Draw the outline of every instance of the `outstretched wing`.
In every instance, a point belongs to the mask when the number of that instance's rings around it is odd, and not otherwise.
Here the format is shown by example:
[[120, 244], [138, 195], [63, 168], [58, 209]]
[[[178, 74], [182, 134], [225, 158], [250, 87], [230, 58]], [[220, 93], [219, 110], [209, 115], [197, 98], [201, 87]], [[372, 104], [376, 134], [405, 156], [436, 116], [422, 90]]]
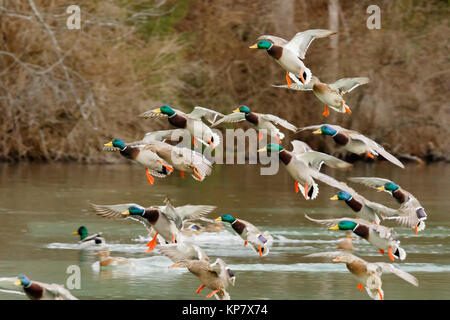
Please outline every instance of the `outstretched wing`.
[[302, 141], [298, 140], [292, 140], [291, 143], [293, 147], [293, 150], [290, 152], [296, 155], [299, 155], [304, 153], [308, 151], [313, 151], [311, 147], [306, 143]]
[[362, 184], [371, 188], [376, 189], [390, 182], [392, 183], [392, 181], [387, 179], [375, 177], [349, 177], [347, 179], [353, 182]]
[[[167, 117], [167, 115], [166, 114], [153, 112], [154, 109], [150, 110], [149, 110], [140, 114], [139, 117], [144, 118], [148, 118], [163, 117]], [[182, 111], [177, 109], [171, 108], [173, 110], [178, 114], [181, 115], [186, 116], [186, 114]]]
[[314, 151], [308, 151], [301, 154], [294, 155], [298, 160], [302, 161], [310, 167], [315, 168], [313, 169], [319, 170], [324, 162], [328, 166], [335, 168], [344, 169], [348, 168], [352, 166], [352, 164], [325, 153]]
[[360, 77], [356, 78], [345, 78], [338, 80], [332, 84], [329, 85], [330, 88], [337, 91], [342, 95], [347, 93], [351, 91], [357, 87], [361, 85], [366, 84], [369, 82], [369, 78], [365, 77]]
[[263, 35], [259, 37], [258, 36], [257, 41], [262, 40], [267, 40], [271, 42], [275, 45], [279, 46], [283, 46], [288, 43], [288, 41], [280, 37], [269, 35]]
[[298, 91], [312, 91], [313, 89], [313, 81], [309, 81], [309, 82], [305, 84], [301, 83], [293, 82], [290, 86], [283, 84], [285, 85], [274, 85], [272, 84], [273, 87], [281, 88], [285, 88]]
[[382, 156], [387, 160], [396, 165], [404, 169], [404, 165], [395, 157], [391, 154], [386, 151], [383, 147], [371, 139], [367, 137], [362, 134], [355, 131], [350, 131], [348, 130], [350, 136], [352, 140], [358, 140], [362, 142], [372, 150], [370, 151], [376, 155], [378, 154]]
[[218, 257], [214, 263], [210, 264], [210, 268], [215, 271], [225, 284], [226, 283], [228, 282], [234, 286], [235, 280], [235, 276], [232, 271], [228, 266], [222, 259], [219, 258]]
[[327, 37], [336, 33], [335, 31], [320, 29], [313, 29], [297, 33], [285, 46], [284, 48], [288, 49], [296, 53], [300, 59], [304, 59], [306, 52], [310, 45], [312, 41], [316, 38], [320, 38]]
[[273, 123], [277, 125], [279, 125], [289, 130], [294, 132], [297, 131], [297, 127], [285, 120], [274, 115], [270, 114], [257, 114], [259, 115], [261, 119], [272, 122]]
[[335, 225], [340, 223], [339, 222], [344, 220], [347, 221], [351, 221], [357, 223], [361, 223], [366, 225], [370, 225], [373, 224], [365, 220], [361, 219], [347, 218], [347, 217], [336, 219], [314, 219], [305, 214], [305, 217], [309, 220], [313, 222], [328, 226], [326, 227], [330, 227], [335, 226]]
[[181, 137], [188, 136], [189, 139], [190, 135], [190, 132], [185, 129], [173, 129], [169, 130], [162, 130], [146, 133], [144, 137], [140, 142], [146, 144], [144, 143], [149, 143], [153, 141], [159, 141], [163, 142], [167, 140], [174, 141], [179, 141]]
[[419, 285], [419, 280], [410, 274], [396, 267], [392, 264], [380, 262], [379, 262], [374, 264], [380, 266], [385, 273], [392, 273], [415, 286]]
[[57, 300], [78, 300], [78, 298], [74, 297], [70, 292], [70, 291], [66, 289], [62, 286], [58, 284], [49, 284], [33, 281], [34, 282], [41, 285], [43, 287], [49, 292], [54, 295], [56, 301]]
[[352, 254], [347, 252], [337, 251], [333, 251], [331, 252], [325, 252], [315, 253], [303, 256], [305, 257], [303, 258], [325, 258], [325, 259], [330, 261], [333, 259], [334, 259], [339, 256], [347, 256], [353, 260], [363, 260], [359, 258]]
[[202, 260], [209, 261], [210, 259], [203, 250], [199, 246], [191, 244], [187, 242], [182, 243], [165, 245], [159, 245], [157, 248], [163, 255], [168, 257], [175, 263], [186, 260]]
[[96, 212], [96, 214], [102, 217], [111, 219], [120, 220], [124, 220], [128, 219], [136, 221], [142, 223], [151, 235], [154, 232], [152, 227], [148, 220], [140, 216], [135, 216], [125, 215], [121, 214], [126, 211], [129, 207], [134, 206], [142, 208], [144, 207], [134, 203], [123, 204], [111, 205], [97, 205], [91, 203], [90, 205], [92, 209]]
[[198, 106], [196, 106], [193, 111], [189, 114], [188, 113], [188, 117], [195, 119], [200, 120], [204, 118], [211, 124], [212, 124], [216, 121], [219, 116], [223, 117], [224, 116], [222, 113], [212, 110]]
[[233, 123], [240, 122], [246, 120], [245, 118], [245, 114], [241, 112], [233, 112], [233, 113], [226, 115], [217, 121], [211, 126], [214, 127], [222, 123]]

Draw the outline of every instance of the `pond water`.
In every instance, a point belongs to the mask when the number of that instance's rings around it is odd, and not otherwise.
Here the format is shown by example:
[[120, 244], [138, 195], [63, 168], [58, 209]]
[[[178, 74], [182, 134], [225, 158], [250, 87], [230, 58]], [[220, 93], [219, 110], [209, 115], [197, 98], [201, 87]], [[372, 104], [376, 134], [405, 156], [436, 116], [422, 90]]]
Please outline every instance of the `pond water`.
[[[248, 221], [273, 235], [274, 241], [269, 255], [262, 259], [235, 234], [226, 229], [218, 233], [204, 233], [186, 239], [202, 247], [212, 259], [219, 257], [226, 261], [237, 276], [235, 286], [227, 288], [233, 299], [370, 299], [366, 292], [357, 290], [357, 282], [347, 270], [345, 264], [322, 263], [302, 258], [306, 254], [334, 250], [337, 243], [345, 234], [308, 221], [303, 214], [318, 218], [353, 216], [352, 211], [342, 202], [328, 200], [337, 191], [321, 183], [318, 199], [307, 201], [294, 191], [294, 182], [282, 166], [275, 176], [260, 176], [259, 165], [216, 165], [211, 176], [200, 183], [187, 176], [184, 180], [175, 174], [165, 179], [157, 179], [154, 185], [150, 186], [141, 167], [125, 164], [107, 165], [47, 164], [0, 164], [0, 277], [13, 277], [20, 273], [41, 282], [65, 284], [69, 275], [65, 272], [70, 265], [79, 265], [81, 272], [81, 289], [70, 290], [79, 299], [205, 299], [208, 289], [196, 296], [195, 291], [200, 285], [199, 280], [186, 269], [168, 269], [172, 262], [155, 251], [144, 253], [149, 237], [142, 225], [132, 221], [115, 221], [96, 216], [89, 208], [89, 202], [100, 204], [137, 203], [147, 206], [161, 204], [167, 194], [175, 205], [194, 204], [216, 205], [218, 208], [206, 217], [214, 219], [225, 212]], [[410, 164], [403, 170], [382, 161], [375, 164], [355, 163], [351, 171], [341, 171], [324, 168], [324, 172], [340, 180], [348, 176], [374, 176], [390, 178], [415, 195], [425, 208], [428, 215], [425, 230], [415, 235], [413, 230], [394, 226], [407, 254], [406, 260], [394, 264], [418, 278], [420, 287], [415, 287], [392, 274], [383, 274], [383, 287], [386, 299], [450, 299], [450, 246], [449, 242], [450, 220], [450, 165], [436, 164], [423, 167]], [[112, 255], [131, 258], [132, 266], [100, 271], [96, 250], [77, 250], [78, 236], [72, 235], [82, 224], [92, 233], [102, 231]], [[355, 254], [371, 262], [390, 262], [387, 255], [381, 256], [377, 250], [361, 238], [354, 242]], [[360, 185], [351, 185], [369, 199], [393, 207], [399, 206], [387, 193], [380, 193]], [[22, 295], [0, 292], [0, 299], [27, 299]]]

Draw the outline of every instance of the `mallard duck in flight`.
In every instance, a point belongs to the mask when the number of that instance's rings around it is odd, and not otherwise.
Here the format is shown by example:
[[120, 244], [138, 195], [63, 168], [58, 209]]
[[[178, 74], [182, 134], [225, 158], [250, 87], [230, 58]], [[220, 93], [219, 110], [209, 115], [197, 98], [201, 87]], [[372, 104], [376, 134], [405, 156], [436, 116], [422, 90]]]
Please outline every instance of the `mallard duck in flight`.
[[311, 254], [304, 257], [307, 258], [324, 258], [328, 261], [330, 260], [335, 263], [345, 263], [349, 271], [357, 278], [359, 282], [357, 287], [360, 291], [365, 288], [370, 297], [375, 300], [384, 300], [384, 293], [382, 289], [382, 281], [381, 279], [382, 273], [392, 273], [404, 280], [415, 286], [419, 285], [418, 280], [410, 274], [396, 267], [392, 264], [379, 262], [375, 263], [370, 263], [348, 252], [337, 252], [326, 252]]
[[331, 136], [337, 145], [341, 146], [348, 151], [360, 155], [365, 153], [369, 158], [374, 159], [378, 155], [382, 155], [385, 159], [398, 166], [404, 169], [404, 166], [398, 159], [388, 152], [380, 145], [374, 141], [360, 133], [352, 130], [346, 129], [336, 125], [324, 124], [319, 125], [314, 125], [301, 128], [299, 131], [310, 130], [316, 130], [312, 133]]
[[[246, 120], [256, 127], [258, 130], [265, 129], [268, 133], [272, 135], [277, 139], [278, 143], [281, 143], [281, 141], [284, 137], [284, 134], [275, 126], [277, 125], [281, 126], [291, 131], [296, 132], [298, 128], [285, 120], [271, 114], [264, 114], [252, 112], [248, 106], [241, 105], [230, 114], [223, 117], [217, 121], [212, 125], [214, 127], [222, 123], [234, 123], [244, 121]], [[262, 131], [259, 134], [259, 139], [262, 139]]]
[[186, 267], [193, 274], [198, 277], [202, 285], [197, 289], [196, 294], [198, 294], [206, 287], [213, 291], [205, 297], [208, 298], [215, 296], [217, 300], [230, 300], [230, 296], [226, 290], [229, 284], [235, 285], [235, 276], [232, 271], [222, 259], [217, 258], [215, 262], [211, 263], [210, 259], [200, 247], [186, 242], [175, 245], [165, 245], [156, 247], [161, 253], [161, 254], [171, 259], [175, 264], [171, 266], [172, 268], [177, 267]]
[[178, 128], [185, 129], [189, 131], [192, 136], [192, 140], [196, 148], [198, 145], [197, 140], [198, 140], [205, 145], [214, 148], [220, 144], [220, 136], [212, 131], [202, 120], [204, 117], [211, 125], [216, 121], [218, 116], [222, 116], [224, 115], [216, 111], [201, 107], [196, 106], [192, 112], [188, 114], [173, 108], [167, 105], [162, 105], [161, 107], [142, 113], [139, 117], [148, 118], [167, 116], [169, 123]]
[[112, 218], [120, 220], [131, 219], [142, 223], [153, 237], [151, 241], [147, 244], [148, 248], [145, 252], [150, 252], [154, 250], [158, 240], [158, 235], [160, 235], [166, 243], [170, 242], [174, 243], [178, 242], [179, 236], [179, 231], [182, 229], [184, 220], [193, 219], [197, 219], [214, 210], [217, 207], [206, 205], [186, 205], [178, 207], [172, 206], [171, 202], [166, 198], [164, 206], [156, 206], [144, 207], [138, 204], [133, 203], [112, 205], [99, 205], [91, 204], [91, 208], [95, 210], [98, 215], [107, 218]]
[[[348, 179], [353, 182], [357, 182], [375, 189], [379, 191], [384, 191], [389, 193], [401, 204], [400, 208], [396, 211], [395, 215], [391, 216], [385, 215], [385, 219], [390, 219], [394, 220], [403, 226], [414, 228], [416, 234], [425, 229], [425, 220], [427, 219], [427, 215], [423, 207], [417, 199], [410, 193], [402, 188], [393, 181], [386, 179], [374, 177], [353, 177]], [[392, 213], [391, 211], [386, 213]]]
[[275, 87], [279, 87], [288, 88], [293, 90], [308, 91], [312, 90], [316, 97], [325, 104], [325, 111], [322, 113], [324, 117], [328, 117], [329, 113], [329, 107], [338, 112], [351, 114], [351, 111], [348, 105], [346, 105], [343, 95], [350, 92], [357, 87], [364, 84], [366, 84], [370, 81], [367, 77], [347, 78], [340, 79], [331, 84], [322, 83], [317, 77], [313, 76], [311, 80], [308, 84], [301, 84], [295, 83], [290, 86], [286, 85], [272, 85]]
[[260, 258], [267, 255], [269, 252], [269, 248], [272, 242], [273, 242], [273, 238], [266, 232], [262, 232], [252, 224], [247, 221], [241, 219], [237, 219], [228, 214], [223, 214], [215, 220], [217, 221], [228, 222], [236, 233], [245, 241], [244, 246], [248, 243], [253, 247], [255, 251], [259, 253]]
[[396, 258], [402, 260], [406, 258], [406, 251], [400, 247], [400, 241], [395, 238], [392, 233], [392, 229], [387, 227], [372, 223], [363, 219], [342, 218], [336, 219], [313, 219], [306, 215], [304, 216], [311, 221], [328, 226], [330, 230], [339, 230], [350, 231], [367, 241], [378, 249], [383, 256], [386, 250], [388, 252], [388, 256], [392, 262]]
[[120, 154], [124, 157], [137, 163], [138, 163], [146, 168], [145, 170], [149, 184], [153, 185], [154, 181], [153, 176], [164, 178], [172, 173], [174, 169], [170, 164], [153, 151], [151, 147], [147, 144], [135, 145], [128, 145], [123, 141], [119, 139], [113, 139], [113, 140], [104, 145], [104, 151], [111, 151], [120, 150]]
[[280, 159], [285, 165], [288, 172], [295, 179], [295, 190], [298, 194], [299, 190], [300, 190], [306, 200], [315, 199], [319, 192], [318, 186], [313, 179], [317, 179], [325, 183], [330, 184], [339, 185], [339, 182], [333, 178], [319, 172], [319, 171], [323, 163], [333, 168], [339, 168], [343, 169], [351, 167], [351, 164], [327, 154], [314, 151], [305, 143], [300, 141], [292, 141], [293, 149], [292, 151], [285, 150], [281, 145], [275, 144], [269, 144], [265, 147], [258, 150], [258, 152], [264, 152], [269, 151], [278, 153]]
[[16, 291], [19, 286], [21, 290], [30, 300], [79, 300], [73, 296], [70, 292], [61, 285], [57, 284], [49, 284], [32, 280], [31, 280], [25, 275], [18, 275], [17, 277], [5, 278], [0, 278], [0, 289]]
[[302, 60], [305, 59], [305, 55], [308, 48], [312, 41], [316, 38], [323, 38], [337, 33], [334, 31], [319, 29], [312, 29], [297, 33], [290, 41], [276, 36], [267, 35], [263, 35], [258, 38], [256, 44], [249, 47], [252, 49], [259, 49], [266, 50], [269, 55], [276, 60], [277, 63], [281, 65], [283, 69], [287, 71], [286, 80], [289, 87], [292, 83], [291, 78], [295, 83], [302, 84], [306, 84], [310, 82], [312, 75], [311, 71], [304, 64]]

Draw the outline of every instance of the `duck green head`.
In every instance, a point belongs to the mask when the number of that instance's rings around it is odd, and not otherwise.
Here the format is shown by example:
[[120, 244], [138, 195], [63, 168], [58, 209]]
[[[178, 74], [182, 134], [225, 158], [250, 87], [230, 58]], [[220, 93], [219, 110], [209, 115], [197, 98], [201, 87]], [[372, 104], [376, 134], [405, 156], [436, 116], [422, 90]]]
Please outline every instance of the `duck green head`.
[[273, 44], [269, 41], [265, 40], [260, 40], [256, 42], [257, 43], [253, 45], [248, 48], [255, 49], [262, 49], [267, 50], [271, 48]]
[[325, 135], [334, 136], [336, 133], [337, 135], [337, 130], [333, 129], [331, 126], [327, 125], [322, 125], [320, 128], [313, 132], [315, 134], [321, 134]]
[[246, 105], [242, 105], [237, 108], [238, 109], [233, 110], [233, 113], [241, 112], [247, 114], [251, 112], [249, 108], [250, 107], [244, 106]]
[[258, 150], [258, 152], [272, 151], [276, 152], [280, 152], [285, 149], [280, 145], [275, 143], [270, 143], [265, 147]]
[[84, 226], [80, 226], [76, 232], [73, 232], [74, 235], [78, 235], [80, 236], [80, 240], [82, 240], [88, 236], [88, 232], [86, 227]]
[[130, 206], [126, 211], [121, 214], [126, 215], [143, 215], [145, 213], [145, 209], [141, 207], [134, 206]]
[[399, 186], [396, 184], [392, 182], [387, 182], [382, 186], [376, 189], [379, 191], [383, 191], [385, 190], [389, 191], [394, 192], [399, 189]]
[[115, 147], [121, 149], [119, 150], [124, 150], [126, 146], [126, 143], [122, 140], [118, 139], [114, 139], [103, 146], [108, 147]]
[[152, 112], [156, 113], [160, 113], [169, 116], [169, 117], [175, 115], [176, 112], [169, 106], [167, 105], [162, 105], [161, 107], [156, 109], [152, 110]]
[[222, 215], [216, 219], [214, 220], [216, 221], [220, 221], [232, 223], [236, 220], [235, 218], [228, 214], [224, 214]]
[[23, 275], [18, 275], [17, 278], [18, 278], [15, 283], [16, 286], [21, 286], [21, 285], [25, 287], [29, 286], [31, 283], [30, 279], [27, 276]]
[[357, 225], [355, 222], [347, 220], [341, 220], [338, 224], [334, 226], [329, 228], [329, 230], [354, 230], [354, 229]]
[[329, 199], [332, 200], [342, 200], [347, 201], [351, 199], [352, 197], [352, 195], [347, 192], [343, 191], [338, 191], [336, 195]]

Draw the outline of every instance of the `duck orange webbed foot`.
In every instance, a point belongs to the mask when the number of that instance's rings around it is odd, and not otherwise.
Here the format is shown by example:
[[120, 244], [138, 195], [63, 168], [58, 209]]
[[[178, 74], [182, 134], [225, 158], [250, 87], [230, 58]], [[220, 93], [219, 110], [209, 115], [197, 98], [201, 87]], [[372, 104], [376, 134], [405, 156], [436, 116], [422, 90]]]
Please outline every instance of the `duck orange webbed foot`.
[[195, 294], [199, 294], [203, 289], [204, 287], [205, 289], [205, 285], [202, 284], [196, 291]]
[[326, 105], [325, 108], [324, 112], [321, 114], [325, 117], [328, 117], [329, 115], [330, 114], [328, 105]]
[[151, 252], [152, 252], [156, 246], [157, 238], [158, 233], [156, 233], [152, 240], [146, 245], [148, 248], [148, 249], [144, 251], [148, 253]]
[[415, 225], [415, 229], [414, 227], [415, 231], [416, 236], [418, 233], [418, 225]]
[[345, 110], [347, 114], [351, 114], [352, 113], [349, 107], [345, 105], [344, 106]]
[[153, 178], [148, 169], [148, 168], [145, 169], [149, 184], [151, 185], [153, 184], [155, 179]]
[[379, 251], [383, 256], [384, 254], [385, 253], [383, 249], [379, 249]]
[[207, 298], [211, 298], [214, 294], [219, 292], [219, 290], [215, 290], [213, 291], [209, 294], [205, 297]]
[[202, 178], [198, 172], [196, 168], [193, 168], [193, 171], [197, 178], [201, 181], [202, 181]]
[[361, 291], [364, 289], [364, 286], [360, 283], [359, 282], [357, 286], [360, 292]]
[[245, 241], [244, 244], [244, 246], [247, 246], [247, 241]]
[[381, 289], [377, 289], [380, 299], [380, 300], [384, 300], [383, 296], [380, 290]]
[[160, 160], [157, 161], [170, 172], [172, 172], [174, 169], [170, 166], [165, 164]]
[[395, 261], [394, 257], [392, 253], [392, 247], [390, 247], [388, 251], [388, 254], [391, 261]]
[[180, 174], [181, 178], [185, 178], [185, 172], [184, 171], [180, 171]]
[[373, 156], [370, 152], [366, 152], [366, 154], [369, 158], [374, 159], [375, 158], [374, 155]]
[[261, 246], [259, 246], [259, 250], [258, 248], [260, 258], [262, 258], [262, 251]]
[[289, 76], [289, 73], [286, 73], [286, 81], [289, 89], [291, 87], [292, 83], [292, 82]]
[[196, 149], [198, 146], [197, 139], [194, 137], [192, 137], [193, 144]]
[[299, 191], [299, 187], [298, 186], [299, 182], [297, 181], [295, 181], [295, 192], [298, 193]]

